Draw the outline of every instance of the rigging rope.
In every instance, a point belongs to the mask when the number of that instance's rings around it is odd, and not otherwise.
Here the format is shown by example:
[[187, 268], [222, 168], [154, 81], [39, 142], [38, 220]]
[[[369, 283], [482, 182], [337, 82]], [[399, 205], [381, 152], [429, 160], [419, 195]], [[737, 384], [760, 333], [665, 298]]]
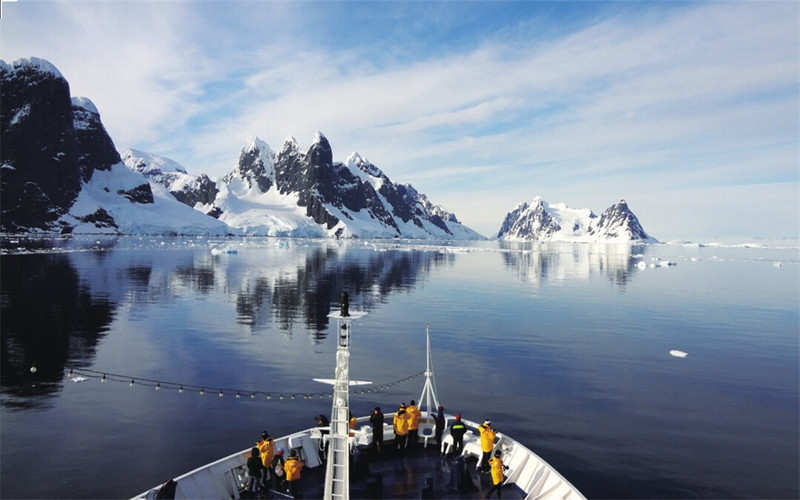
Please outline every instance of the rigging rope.
[[[66, 377], [76, 382], [81, 382], [91, 379], [99, 379], [101, 383], [110, 382], [127, 383], [132, 387], [138, 385], [153, 388], [158, 391], [162, 390], [175, 390], [181, 393], [189, 391], [199, 392], [201, 396], [209, 392], [207, 389], [217, 393], [220, 398], [226, 395], [232, 395], [236, 398], [248, 397], [252, 399], [263, 397], [269, 400], [274, 399], [294, 399], [298, 398], [307, 399], [332, 397], [333, 392], [299, 392], [291, 393], [256, 390], [249, 390], [230, 388], [221, 388], [182, 383], [165, 380], [150, 379], [106, 372], [85, 368], [69, 368]], [[368, 386], [368, 388], [356, 389], [351, 388], [350, 394], [362, 394], [382, 391], [411, 380], [425, 374], [425, 370], [417, 373], [385, 384]]]

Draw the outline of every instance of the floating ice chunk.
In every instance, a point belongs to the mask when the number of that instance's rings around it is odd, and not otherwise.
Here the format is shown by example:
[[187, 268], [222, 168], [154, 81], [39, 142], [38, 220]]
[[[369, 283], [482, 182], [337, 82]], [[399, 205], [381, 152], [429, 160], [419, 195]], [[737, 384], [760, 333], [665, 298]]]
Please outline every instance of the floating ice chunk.
[[75, 376], [70, 379], [74, 382], [77, 383], [83, 382], [89, 380], [89, 378], [82, 376]]
[[676, 357], [683, 358], [687, 357], [688, 354], [686, 352], [678, 350], [670, 350], [669, 353], [671, 356]]
[[212, 255], [231, 254], [238, 254], [238, 250], [234, 248], [230, 247], [226, 247], [224, 248], [212, 248], [211, 251]]

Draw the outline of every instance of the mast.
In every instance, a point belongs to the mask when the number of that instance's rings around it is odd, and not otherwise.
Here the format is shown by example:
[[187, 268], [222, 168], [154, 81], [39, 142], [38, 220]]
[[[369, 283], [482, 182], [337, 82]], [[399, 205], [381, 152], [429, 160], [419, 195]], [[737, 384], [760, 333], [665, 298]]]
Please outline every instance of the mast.
[[[426, 379], [419, 401], [419, 406], [420, 410], [425, 407], [429, 416], [437, 412], [439, 405], [435, 389], [435, 383], [432, 364], [429, 330], [429, 326], [426, 322], [426, 369], [425, 373]], [[431, 406], [431, 401], [433, 401], [433, 406]]]
[[327, 459], [324, 500], [341, 499], [345, 500], [349, 499], [349, 413], [349, 387], [351, 383], [349, 379], [349, 348], [352, 335], [352, 320], [366, 316], [365, 312], [349, 312], [349, 293], [343, 292], [340, 312], [333, 313], [328, 316], [337, 319], [337, 347], [334, 385], [331, 420], [331, 431], [329, 437], [329, 446]]

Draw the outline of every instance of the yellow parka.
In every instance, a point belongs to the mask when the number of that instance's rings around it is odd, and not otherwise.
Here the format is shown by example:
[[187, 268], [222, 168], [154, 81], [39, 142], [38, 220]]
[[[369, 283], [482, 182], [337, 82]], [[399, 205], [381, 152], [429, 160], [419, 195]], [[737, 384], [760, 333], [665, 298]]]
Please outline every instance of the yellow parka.
[[409, 430], [418, 430], [421, 416], [421, 412], [417, 406], [412, 403], [407, 409], [407, 413], [410, 419], [409, 426]]
[[408, 434], [410, 421], [410, 417], [408, 413], [402, 410], [400, 410], [404, 413], [397, 412], [394, 417], [393, 422], [394, 431], [396, 435], [404, 435]]
[[504, 476], [503, 472], [504, 466], [502, 459], [496, 456], [488, 460], [491, 467], [491, 474], [494, 485], [500, 484], [503, 480]]
[[262, 464], [266, 467], [271, 467], [274, 454], [274, 440], [270, 437], [265, 440], [264, 439], [260, 440], [257, 444], [260, 454], [262, 460]]
[[303, 465], [297, 456], [291, 456], [284, 462], [284, 469], [286, 476], [286, 481], [292, 481], [300, 479], [302, 467], [303, 469]]
[[488, 424], [483, 423], [479, 427], [481, 442], [481, 448], [483, 452], [491, 452], [494, 446], [494, 441], [496, 434], [495, 430]]

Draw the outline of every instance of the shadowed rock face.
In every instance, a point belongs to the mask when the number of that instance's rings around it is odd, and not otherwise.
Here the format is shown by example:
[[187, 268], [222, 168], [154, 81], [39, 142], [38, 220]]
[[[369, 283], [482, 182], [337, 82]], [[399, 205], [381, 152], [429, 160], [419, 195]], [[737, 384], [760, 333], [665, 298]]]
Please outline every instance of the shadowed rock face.
[[79, 156], [78, 161], [81, 168], [83, 182], [88, 182], [95, 170], [104, 171], [110, 170], [112, 165], [122, 162], [112, 140], [106, 131], [97, 112], [78, 105], [72, 105], [72, 111]]
[[[96, 171], [108, 171], [121, 160], [113, 142], [107, 133], [93, 104], [85, 99], [71, 99], [68, 82], [61, 76], [30, 60], [20, 60], [12, 65], [0, 64], [1, 113], [0, 124], [2, 128], [3, 146], [0, 150], [0, 158], [3, 167], [0, 178], [2, 193], [2, 231], [17, 232], [32, 229], [68, 231], [72, 229], [59, 220], [71, 207], [80, 191], [82, 182], [88, 182]], [[117, 193], [134, 203], [153, 203], [153, 195], [149, 184], [145, 183], [135, 188]], [[115, 227], [113, 219], [104, 211], [95, 215], [99, 227]], [[85, 221], [96, 222], [91, 217]]]
[[68, 82], [61, 77], [32, 66], [11, 66], [4, 64], [0, 66], [0, 124], [3, 140], [0, 150], [0, 187], [2, 191], [2, 212], [0, 216], [3, 231], [12, 232], [27, 228], [57, 230], [56, 221], [71, 205], [80, 190], [81, 174], [79, 160], [81, 153], [73, 122], [73, 115]]

